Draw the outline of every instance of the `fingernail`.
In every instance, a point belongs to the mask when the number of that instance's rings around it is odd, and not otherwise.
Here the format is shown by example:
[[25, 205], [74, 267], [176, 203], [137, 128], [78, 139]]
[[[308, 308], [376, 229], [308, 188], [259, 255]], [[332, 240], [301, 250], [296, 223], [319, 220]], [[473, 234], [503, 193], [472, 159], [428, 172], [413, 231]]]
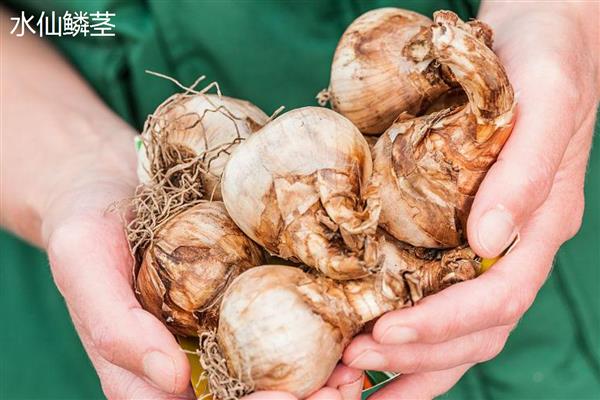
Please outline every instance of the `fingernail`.
[[384, 333], [379, 341], [380, 343], [385, 344], [394, 344], [398, 345], [413, 342], [417, 340], [417, 333], [414, 329], [406, 327], [398, 326], [390, 326]]
[[379, 370], [383, 369], [386, 364], [386, 360], [384, 356], [379, 353], [372, 350], [367, 350], [357, 356], [354, 360], [350, 362], [348, 366], [351, 367], [361, 369], [368, 369]]
[[341, 395], [343, 400], [354, 400], [360, 398], [363, 387], [364, 376], [362, 375], [355, 381], [344, 385], [340, 385], [338, 389]]
[[175, 388], [176, 372], [174, 360], [169, 356], [159, 351], [152, 351], [144, 356], [143, 361], [143, 365], [144, 373], [148, 379], [161, 389], [170, 393], [174, 392]]
[[477, 232], [479, 242], [482, 247], [488, 254], [485, 255], [488, 257], [494, 257], [500, 255], [512, 242], [517, 234], [516, 229], [512, 215], [502, 205], [498, 205], [494, 208], [489, 210], [481, 217]]

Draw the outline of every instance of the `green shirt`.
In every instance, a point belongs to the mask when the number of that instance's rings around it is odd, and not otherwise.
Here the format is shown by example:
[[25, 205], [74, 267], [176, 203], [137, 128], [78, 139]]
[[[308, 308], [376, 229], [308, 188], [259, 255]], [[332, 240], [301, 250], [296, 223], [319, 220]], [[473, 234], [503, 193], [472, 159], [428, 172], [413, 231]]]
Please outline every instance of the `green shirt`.
[[[224, 94], [253, 101], [268, 114], [283, 104], [287, 109], [315, 104], [314, 95], [328, 84], [330, 62], [339, 37], [352, 20], [369, 9], [385, 6], [398, 6], [430, 15], [437, 9], [454, 9], [464, 18], [475, 17], [478, 5], [464, 0], [414, 1], [233, 1], [177, 2], [150, 0], [108, 1], [14, 1], [8, 3], [16, 10], [36, 13], [54, 11], [61, 15], [66, 11], [110, 11], [118, 14], [110, 20], [114, 25], [115, 38], [75, 37], [53, 39], [57, 46], [113, 109], [136, 128], [141, 129], [144, 119], [163, 99], [178, 90], [173, 84], [145, 73], [146, 68], [172, 76], [189, 85], [200, 75], [207, 74], [207, 81], [217, 80]], [[550, 277], [510, 338], [504, 351], [495, 359], [472, 368], [445, 398], [457, 399], [596, 398], [600, 397], [600, 280], [599, 255], [600, 153], [596, 142], [587, 179], [584, 224], [579, 234], [561, 248]], [[0, 338], [2, 344], [0, 379], [0, 399], [82, 399], [103, 397], [98, 380], [72, 326], [63, 301], [53, 284], [45, 255], [8, 234], [0, 231], [1, 272], [0, 301], [4, 314]]]

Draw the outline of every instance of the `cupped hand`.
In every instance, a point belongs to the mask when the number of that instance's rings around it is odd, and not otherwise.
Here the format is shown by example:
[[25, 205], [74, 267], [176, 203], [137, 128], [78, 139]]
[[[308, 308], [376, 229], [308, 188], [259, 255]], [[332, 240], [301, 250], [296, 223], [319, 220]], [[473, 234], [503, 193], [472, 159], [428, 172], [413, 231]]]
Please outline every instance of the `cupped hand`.
[[480, 256], [497, 257], [519, 236], [518, 244], [488, 271], [476, 279], [456, 285], [424, 300], [414, 307], [389, 313], [379, 319], [371, 332], [357, 337], [345, 351], [343, 362], [353, 368], [393, 371], [403, 373], [398, 379], [375, 394], [372, 399], [431, 398], [449, 390], [472, 365], [494, 358], [502, 349], [512, 329], [532, 303], [550, 271], [554, 257], [562, 243], [574, 236], [580, 227], [584, 206], [583, 187], [599, 96], [599, 73], [597, 28], [586, 22], [585, 10], [575, 13], [564, 7], [559, 9], [537, 5], [533, 7], [496, 4], [485, 5], [481, 19], [492, 24], [497, 35], [495, 49], [505, 65], [516, 92], [518, 105], [517, 118], [513, 133], [479, 189], [468, 222], [468, 238], [471, 246]]
[[[93, 154], [77, 156], [61, 169], [63, 177], [58, 179], [46, 205], [42, 228], [55, 282], [66, 302], [75, 327], [100, 379], [104, 393], [110, 399], [157, 399], [194, 398], [190, 385], [190, 374], [188, 361], [171, 333], [153, 316], [141, 308], [132, 289], [132, 261], [120, 216], [116, 211], [111, 211], [113, 205], [132, 196], [136, 179], [131, 172], [135, 170], [134, 165], [117, 168], [110, 166], [124, 164], [119, 160], [104, 157], [115, 148], [107, 144], [107, 152], [95, 148]], [[327, 386], [311, 396], [309, 400], [353, 400], [359, 398], [363, 381], [362, 371], [339, 365], [328, 381]], [[256, 392], [246, 398], [250, 400], [294, 399], [290, 394], [281, 392]], [[134, 159], [132, 155], [125, 151], [119, 155]]]
[[[53, 275], [58, 288], [64, 297], [75, 327], [100, 379], [104, 393], [110, 399], [145, 399], [190, 398], [193, 394], [189, 385], [189, 363], [172, 335], [154, 316], [141, 308], [135, 297], [132, 287], [132, 262], [122, 223], [117, 213], [108, 211], [112, 203], [131, 197], [135, 178], [125, 169], [120, 171], [113, 166], [124, 163], [116, 156], [104, 158], [100, 155], [112, 151], [107, 143], [107, 152], [95, 148], [89, 156], [80, 155], [59, 168], [61, 176], [48, 201], [42, 225]], [[134, 165], [125, 164], [134, 172]]]

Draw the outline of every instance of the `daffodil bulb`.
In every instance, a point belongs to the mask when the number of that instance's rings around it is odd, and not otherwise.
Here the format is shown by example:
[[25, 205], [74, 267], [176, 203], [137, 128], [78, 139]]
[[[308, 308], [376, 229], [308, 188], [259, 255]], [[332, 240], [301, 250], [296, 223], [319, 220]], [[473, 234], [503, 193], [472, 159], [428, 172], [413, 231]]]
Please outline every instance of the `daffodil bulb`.
[[186, 179], [196, 185], [206, 198], [221, 200], [220, 179], [229, 155], [244, 139], [267, 123], [268, 117], [260, 109], [249, 102], [219, 95], [196, 93], [180, 93], [172, 96], [159, 106], [153, 114], [149, 116], [142, 134], [142, 145], [138, 152], [138, 176], [141, 183], [154, 183], [178, 185], [178, 179]]
[[227, 285], [244, 270], [264, 263], [260, 248], [241, 232], [227, 214], [223, 204], [215, 201], [201, 203], [176, 215], [158, 229], [149, 246], [145, 251], [141, 265], [136, 275], [136, 291], [143, 307], [157, 317], [174, 333], [189, 336], [194, 336], [206, 329], [215, 328], [217, 324], [220, 302]]
[[426, 62], [420, 62], [406, 55], [404, 49], [407, 43], [417, 34], [431, 25], [432, 21], [423, 15], [411, 11], [395, 8], [382, 8], [370, 11], [357, 18], [345, 31], [339, 42], [334, 55], [331, 70], [330, 85], [327, 92], [332, 108], [347, 117], [365, 134], [380, 134], [387, 129], [398, 115], [404, 111], [415, 114], [423, 110], [436, 98], [449, 88], [439, 75], [436, 65]]
[[244, 272], [228, 287], [221, 306], [219, 326], [216, 339], [228, 369], [229, 378], [223, 374], [218, 362], [213, 363], [203, 360], [210, 374], [221, 374], [219, 378], [208, 382], [235, 382], [236, 395], [232, 396], [226, 387], [210, 387], [224, 398], [235, 398], [255, 390], [277, 390], [290, 392], [299, 399], [305, 398], [323, 386], [341, 357], [344, 349], [355, 335], [360, 332], [365, 323], [388, 311], [412, 305], [425, 295], [432, 294], [454, 283], [475, 277], [480, 265], [470, 249], [459, 249], [446, 252], [431, 260], [423, 260], [391, 243], [382, 246], [387, 258], [384, 268], [375, 275], [352, 281], [338, 281], [305, 272], [300, 269], [281, 265], [261, 266]]
[[380, 210], [376, 187], [371, 183], [372, 161], [368, 145], [361, 133], [348, 119], [328, 109], [317, 107], [306, 107], [287, 112], [252, 135], [234, 151], [226, 165], [221, 186], [225, 205], [231, 217], [246, 234], [274, 255], [306, 264], [335, 279], [352, 279], [367, 275], [378, 267], [376, 228]]
[[500, 60], [488, 46], [491, 42], [491, 30], [481, 23], [464, 23], [452, 12], [437, 12], [429, 28], [407, 45], [405, 54], [415, 62], [439, 64], [460, 86], [466, 95], [438, 105], [427, 114], [415, 118], [407, 113], [401, 114], [379, 139], [373, 149], [374, 175], [380, 182], [380, 196], [382, 208], [379, 224], [396, 238], [416, 246], [435, 248], [453, 247], [465, 243], [466, 222], [475, 194], [486, 173], [497, 157], [512, 129], [515, 112], [515, 101], [513, 90]]

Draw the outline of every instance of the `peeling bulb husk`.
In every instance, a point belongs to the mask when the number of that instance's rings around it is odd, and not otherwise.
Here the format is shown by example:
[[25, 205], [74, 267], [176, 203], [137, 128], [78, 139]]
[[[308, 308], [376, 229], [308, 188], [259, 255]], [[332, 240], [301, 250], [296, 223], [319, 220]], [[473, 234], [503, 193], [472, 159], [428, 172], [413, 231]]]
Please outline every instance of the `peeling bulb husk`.
[[380, 208], [375, 181], [371, 179], [372, 162], [368, 144], [353, 124], [342, 116], [330, 110], [317, 107], [306, 107], [285, 113], [251, 136], [233, 152], [224, 171], [222, 189], [224, 202], [231, 217], [246, 234], [274, 255], [303, 263], [337, 279], [353, 279], [367, 275], [378, 268], [378, 240], [376, 231]]
[[154, 239], [146, 250], [136, 277], [136, 284], [139, 299], [144, 308], [161, 320], [173, 333], [185, 336], [196, 336], [199, 332], [216, 327], [221, 298], [228, 284], [244, 270], [265, 263], [260, 248], [241, 232], [227, 214], [223, 204], [215, 201], [201, 203], [173, 217], [157, 231]]
[[[476, 192], [487, 171], [495, 161], [512, 129], [515, 112], [515, 101], [513, 91], [505, 71], [498, 58], [485, 42], [491, 43], [491, 31], [481, 22], [464, 23], [452, 12], [437, 12], [429, 32], [408, 45], [406, 53], [418, 62], [436, 62], [450, 74], [467, 96], [449, 95], [429, 110], [428, 114], [416, 117], [407, 113], [401, 114], [379, 139], [373, 149], [374, 175], [380, 182], [380, 198], [383, 205], [379, 224], [396, 238], [412, 245], [433, 248], [449, 248], [464, 244], [466, 240], [466, 221]], [[425, 52], [417, 47], [426, 47]]]

